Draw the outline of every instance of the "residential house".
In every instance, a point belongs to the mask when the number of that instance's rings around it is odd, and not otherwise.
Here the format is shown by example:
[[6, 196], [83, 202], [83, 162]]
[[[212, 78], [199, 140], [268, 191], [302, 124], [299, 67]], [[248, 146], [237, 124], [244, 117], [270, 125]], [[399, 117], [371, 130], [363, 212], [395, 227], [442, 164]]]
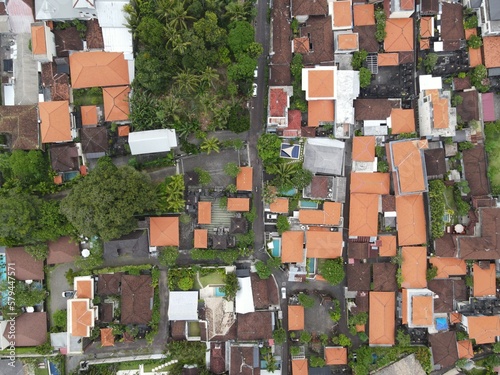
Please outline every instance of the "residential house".
[[375, 237], [378, 232], [378, 210], [380, 198], [380, 195], [376, 194], [369, 194], [351, 193], [350, 210], [349, 237]]
[[472, 359], [474, 357], [474, 353], [473, 346], [471, 340], [462, 340], [457, 342], [459, 359], [464, 358], [468, 359]]
[[332, 31], [341, 30], [352, 29], [353, 27], [352, 0], [329, 0], [328, 3], [329, 14], [331, 15], [332, 23]]
[[374, 13], [374, 4], [356, 3], [356, 1], [353, 5], [354, 26], [353, 31], [359, 35], [359, 48], [371, 53], [376, 53], [380, 49], [377, 41], [375, 38], [376, 27]]
[[479, 233], [469, 236], [457, 236], [456, 240], [457, 244], [458, 256], [463, 259], [486, 260], [500, 259], [500, 244], [497, 240], [497, 234], [500, 230], [500, 208], [478, 208], [478, 214], [480, 226]]
[[466, 301], [468, 299], [467, 290], [464, 279], [451, 278], [443, 279], [435, 279], [428, 281], [428, 289], [432, 291], [439, 297], [434, 300], [434, 313], [450, 313], [457, 310], [458, 302]]
[[425, 168], [428, 179], [442, 179], [445, 174], [447, 173], [445, 156], [445, 152], [444, 148], [436, 148], [424, 150]]
[[2, 333], [1, 344], [0, 346], [2, 350], [7, 348], [10, 344], [10, 342], [15, 342], [15, 347], [34, 347], [44, 344], [47, 340], [48, 327], [47, 312], [33, 312], [31, 313], [24, 313], [16, 317], [14, 321], [5, 319], [0, 324], [0, 328]]
[[350, 291], [370, 291], [371, 275], [371, 265], [367, 263], [353, 263], [346, 266], [347, 282], [347, 289]]
[[306, 232], [306, 250], [308, 258], [315, 258], [332, 259], [341, 257], [344, 245], [342, 237], [342, 232], [334, 232], [327, 230], [312, 230], [312, 228]]
[[428, 147], [427, 141], [415, 140], [404, 140], [400, 141], [390, 142], [388, 146], [388, 159], [391, 172], [394, 174], [394, 189], [397, 196], [420, 193], [427, 191], [427, 184], [424, 166], [424, 161], [423, 150]]
[[113, 329], [111, 328], [101, 328], [100, 331], [101, 342], [101, 346], [104, 347], [114, 346], [114, 338]]
[[308, 370], [308, 360], [305, 358], [292, 358], [292, 375], [308, 375], [309, 371]]
[[351, 172], [351, 186], [350, 188], [351, 194], [372, 194], [381, 195], [388, 194], [390, 186], [390, 173], [365, 173]]
[[208, 247], [208, 230], [206, 229], [194, 229], [194, 248], [203, 249], [209, 248]]
[[148, 325], [150, 322], [152, 317], [153, 299], [154, 290], [151, 284], [151, 275], [141, 275], [137, 276], [133, 275], [122, 275], [121, 280], [121, 302], [120, 306], [121, 310], [120, 323], [125, 325], [130, 324]]
[[51, 21], [51, 20], [60, 21], [78, 19], [86, 20], [86, 19], [97, 18], [97, 13], [95, 9], [95, 1], [85, 1], [77, 0], [72, 3], [60, 3], [54, 0], [35, 0], [35, 13], [36, 19]]
[[395, 299], [395, 293], [391, 292], [372, 292], [369, 293], [369, 346], [391, 346], [395, 344], [395, 316], [396, 312]]
[[324, 354], [325, 364], [329, 366], [334, 365], [347, 365], [348, 361], [347, 360], [348, 349], [344, 347], [325, 347], [324, 350]]
[[226, 346], [225, 344], [210, 342], [210, 372], [219, 375], [229, 370], [226, 367]]
[[258, 346], [255, 344], [231, 343], [230, 347], [229, 360], [230, 366], [229, 371], [229, 375], [260, 375], [260, 355]]
[[100, 119], [102, 114], [100, 108], [94, 105], [91, 105], [87, 106], [80, 106], [81, 124], [83, 126], [98, 126], [100, 123]]
[[259, 311], [266, 310], [275, 310], [275, 307], [279, 305], [280, 301], [278, 293], [278, 289], [277, 285], [272, 278], [266, 279], [262, 279], [255, 273], [251, 273], [250, 276], [252, 283], [252, 292], [255, 309]]
[[265, 209], [265, 211], [268, 211], [273, 213], [288, 214], [289, 210], [289, 202], [288, 198], [284, 197], [276, 197], [273, 202], [269, 204], [269, 209]]
[[401, 272], [403, 281], [400, 285], [404, 288], [410, 288], [419, 289], [427, 287], [426, 273], [427, 267], [427, 248], [422, 246], [420, 247], [402, 247], [402, 257], [403, 259], [401, 267]]
[[[461, 119], [464, 123], [468, 123], [472, 121], [480, 121], [479, 104], [479, 95], [476, 89], [468, 89], [463, 91], [458, 92], [454, 94], [462, 98], [462, 102], [456, 106], [457, 112]], [[479, 132], [480, 134], [480, 128], [477, 130], [471, 127], [471, 132], [475, 135]]]
[[458, 359], [459, 359], [457, 341], [455, 332], [451, 331], [446, 332], [442, 332], [430, 335], [429, 336], [429, 341], [431, 348], [434, 365], [443, 368], [453, 367]]
[[36, 22], [31, 25], [31, 49], [33, 54], [33, 58], [37, 61], [42, 63], [51, 62], [56, 54], [55, 36], [45, 22]]
[[149, 217], [149, 240], [150, 246], [154, 247], [163, 246], [179, 246], [179, 217]]
[[105, 127], [84, 127], [80, 129], [81, 146], [85, 163], [87, 159], [97, 159], [106, 155], [109, 147], [107, 128]]
[[388, 120], [391, 115], [392, 109], [401, 107], [401, 101], [392, 99], [355, 99], [354, 103], [355, 121], [363, 123], [363, 134], [366, 136], [380, 136], [388, 134]]
[[437, 274], [435, 278], [441, 279], [442, 278], [448, 278], [454, 276], [465, 276], [467, 273], [467, 265], [463, 259], [452, 258], [434, 257], [429, 258], [429, 263], [433, 266], [437, 268]]
[[169, 321], [198, 321], [198, 303], [199, 295], [198, 291], [171, 291], [169, 295], [168, 318]]
[[66, 62], [59, 64], [55, 63], [58, 62], [62, 62], [58, 59], [54, 59], [56, 62], [41, 63], [41, 76], [42, 86], [46, 89], [44, 92], [44, 101], [70, 101], [70, 87], [69, 76], [66, 72], [67, 66]]
[[266, 340], [272, 338], [273, 324], [273, 312], [269, 311], [258, 311], [254, 312], [250, 312], [245, 314], [238, 314], [237, 319], [238, 323], [237, 334], [238, 341], [243, 341]]
[[228, 198], [227, 203], [227, 210], [229, 211], [242, 212], [246, 212], [250, 211], [250, 198]]
[[462, 152], [463, 158], [465, 178], [469, 184], [471, 196], [485, 196], [490, 194], [490, 190], [487, 172], [486, 153], [483, 145], [478, 145], [473, 148]]
[[238, 282], [239, 288], [236, 295], [235, 302], [235, 312], [241, 314], [247, 314], [255, 311], [255, 307], [253, 299], [252, 283], [252, 279], [248, 273], [248, 276], [238, 277]]
[[390, 263], [373, 263], [373, 291], [378, 292], [395, 292], [399, 290], [396, 279], [397, 265]]
[[98, 317], [98, 312], [96, 307], [94, 307], [92, 301], [94, 297], [94, 279], [90, 276], [74, 277], [74, 283], [75, 297], [67, 300], [67, 311], [68, 321], [67, 325], [68, 339], [68, 353], [73, 354], [82, 352], [81, 340], [79, 343], [75, 343], [72, 337], [80, 338], [85, 337], [90, 337], [91, 331], [95, 324], [95, 321]]
[[[290, 64], [292, 59], [292, 43], [289, 42], [292, 37], [292, 31], [290, 25], [291, 11], [294, 7], [294, 4], [290, 4], [290, 0], [275, 0], [271, 12], [271, 22], [272, 35], [269, 56], [270, 54], [269, 86], [291, 86], [291, 80]], [[311, 2], [303, 1], [304, 5]]]
[[211, 224], [212, 220], [212, 203], [208, 201], [199, 201], [197, 205], [198, 211], [198, 224], [203, 224], [207, 225]]
[[417, 289], [408, 289], [402, 288], [402, 305], [401, 309], [402, 319], [402, 323], [410, 328], [425, 328], [429, 329], [434, 327], [434, 293], [430, 290], [425, 288]]
[[496, 281], [496, 273], [495, 264], [487, 262], [483, 265], [481, 261], [480, 264], [474, 264], [473, 269], [473, 295], [475, 298], [488, 297], [495, 297], [497, 292]]
[[497, 1], [493, 0], [464, 0], [464, 5], [475, 10], [478, 16], [478, 23], [481, 28], [481, 32], [483, 36], [494, 35], [500, 35], [500, 5]]
[[496, 337], [500, 336], [500, 315], [488, 316], [468, 316], [462, 314], [462, 320], [461, 324], [465, 327], [469, 335], [469, 339], [474, 339], [477, 345], [492, 343], [496, 342]]
[[149, 257], [149, 247], [147, 231], [143, 230], [136, 230], [126, 235], [114, 240], [108, 241], [104, 243], [104, 259], [109, 260], [118, 258], [122, 259], [145, 258]]
[[299, 209], [299, 220], [300, 224], [307, 225], [330, 226], [340, 226], [343, 222], [343, 218], [341, 218], [342, 204], [337, 202], [324, 202], [322, 210], [316, 209]]
[[[293, 86], [270, 86], [268, 93], [268, 116], [267, 125], [268, 129], [271, 128], [284, 128], [288, 127], [288, 110], [290, 106], [290, 98], [293, 94]], [[295, 134], [296, 137], [299, 134]]]
[[315, 175], [308, 186], [303, 189], [303, 198], [326, 200], [331, 200], [336, 202], [345, 203], [346, 191], [347, 178], [340, 176], [325, 176]]
[[76, 257], [80, 255], [80, 251], [79, 244], [68, 237], [62, 237], [57, 240], [49, 242], [48, 245], [49, 252], [46, 260], [48, 265], [55, 264], [59, 264], [70, 263], [74, 261]]
[[23, 247], [17, 247], [13, 248], [8, 248], [5, 250], [6, 258], [6, 263], [15, 268], [15, 279], [23, 281], [44, 280], [44, 262], [41, 260], [37, 260], [30, 255]]
[[286, 231], [282, 233], [281, 242], [281, 259], [283, 263], [305, 263], [304, 240], [304, 231]]
[[415, 133], [415, 118], [414, 109], [393, 108], [388, 119], [387, 125], [391, 130], [391, 134], [397, 135], [403, 133]]
[[79, 171], [79, 159], [78, 150], [77, 146], [73, 143], [66, 143], [64, 144], [54, 144], [50, 146], [49, 152], [52, 169], [56, 172], [61, 173]]
[[103, 88], [104, 115], [105, 121], [113, 122], [122, 121], [128, 121], [130, 112], [129, 104], [130, 86], [118, 86], [116, 87], [107, 87]]
[[359, 34], [351, 32], [340, 31], [335, 33], [334, 37], [335, 45], [335, 53], [352, 53], [359, 50]]
[[461, 48], [461, 42], [465, 39], [465, 35], [463, 21], [463, 9], [462, 4], [446, 2], [441, 2], [441, 21], [439, 26], [438, 24], [438, 29], [440, 32], [440, 37], [443, 43], [434, 43], [434, 47], [435, 51], [455, 51]]
[[38, 105], [40, 121], [40, 130], [42, 143], [58, 143], [72, 141], [73, 137], [72, 130], [73, 128], [68, 101], [52, 101], [48, 102], [42, 102]]
[[[69, 54], [74, 51], [83, 51], [83, 42], [80, 33], [76, 27], [72, 26], [62, 30], [53, 30], [55, 38], [55, 45], [56, 53], [57, 57], [69, 57]], [[57, 59], [56, 62], [60, 62], [64, 61], [64, 65], [67, 67], [68, 59]]]
[[410, 18], [415, 10], [415, 0], [394, 0], [390, 2], [390, 13], [389, 18], [393, 19], [398, 18]]
[[105, 274], [100, 274], [97, 285], [97, 289], [96, 293], [102, 297], [106, 297], [112, 295], [116, 295], [120, 294], [121, 278], [123, 274], [118, 272], [119, 273]]
[[353, 138], [352, 160], [353, 162], [352, 170], [355, 172], [377, 172], [377, 161], [375, 157], [375, 147], [376, 141], [374, 136], [369, 136], [359, 137], [359, 136]]
[[397, 255], [396, 236], [392, 235], [380, 235], [379, 238], [380, 243], [378, 246], [379, 256], [384, 257], [393, 257]]
[[304, 147], [304, 160], [303, 167], [313, 173], [342, 176], [344, 173], [344, 153], [345, 143], [335, 139], [319, 138], [308, 138]]
[[390, 53], [392, 52], [400, 54], [400, 62], [402, 61], [401, 54], [407, 52], [414, 52], [414, 29], [413, 18], [409, 17], [410, 18], [388, 18], [386, 21], [386, 37], [384, 41], [384, 51]]
[[304, 307], [301, 305], [289, 305], [288, 308], [288, 331], [297, 331], [304, 330]]
[[8, 148], [13, 149], [32, 150], [40, 148], [40, 144], [38, 124], [38, 115], [36, 105], [18, 105], [14, 106], [0, 106], [0, 133], [9, 135]]
[[240, 171], [237, 176], [236, 179], [236, 187], [238, 191], [253, 191], [253, 168], [251, 167], [240, 167]]
[[177, 147], [177, 139], [175, 129], [158, 129], [156, 130], [151, 130], [136, 132], [130, 132], [128, 135], [128, 143], [130, 147], [132, 155], [136, 155], [168, 152], [173, 148]]

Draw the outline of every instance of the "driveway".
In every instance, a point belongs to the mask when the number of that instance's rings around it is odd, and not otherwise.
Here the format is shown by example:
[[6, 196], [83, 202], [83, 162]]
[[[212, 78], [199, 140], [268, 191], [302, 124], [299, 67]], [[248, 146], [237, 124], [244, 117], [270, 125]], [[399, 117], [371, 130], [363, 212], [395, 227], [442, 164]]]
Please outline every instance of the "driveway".
[[71, 268], [75, 269], [74, 264], [72, 263], [65, 264], [61, 264], [54, 267], [50, 273], [49, 279], [50, 301], [50, 311], [49, 312], [52, 323], [52, 315], [55, 311], [60, 310], [67, 310], [67, 299], [62, 297], [62, 292], [68, 290], [73, 290], [73, 286], [68, 284], [67, 280], [65, 276], [66, 272]]

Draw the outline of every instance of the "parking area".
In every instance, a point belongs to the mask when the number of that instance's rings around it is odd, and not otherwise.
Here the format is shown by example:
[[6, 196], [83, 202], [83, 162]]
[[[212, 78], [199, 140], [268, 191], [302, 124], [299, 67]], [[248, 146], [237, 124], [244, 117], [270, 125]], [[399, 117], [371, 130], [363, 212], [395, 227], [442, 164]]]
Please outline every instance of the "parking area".
[[62, 296], [62, 292], [73, 289], [72, 285], [70, 286], [67, 281], [65, 275], [70, 268], [74, 268], [73, 263], [67, 263], [58, 265], [52, 269], [49, 275], [49, 284], [48, 288], [50, 291], [50, 309], [49, 314], [51, 318], [54, 312], [58, 310], [67, 310], [67, 299]]

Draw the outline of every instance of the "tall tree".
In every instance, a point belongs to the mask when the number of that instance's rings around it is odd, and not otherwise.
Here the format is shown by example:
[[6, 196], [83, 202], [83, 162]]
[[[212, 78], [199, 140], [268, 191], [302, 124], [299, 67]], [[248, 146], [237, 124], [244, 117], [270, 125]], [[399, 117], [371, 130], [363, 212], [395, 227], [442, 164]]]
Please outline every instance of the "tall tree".
[[208, 154], [212, 152], [220, 153], [220, 143], [218, 139], [214, 137], [212, 137], [204, 140], [200, 146], [200, 149]]

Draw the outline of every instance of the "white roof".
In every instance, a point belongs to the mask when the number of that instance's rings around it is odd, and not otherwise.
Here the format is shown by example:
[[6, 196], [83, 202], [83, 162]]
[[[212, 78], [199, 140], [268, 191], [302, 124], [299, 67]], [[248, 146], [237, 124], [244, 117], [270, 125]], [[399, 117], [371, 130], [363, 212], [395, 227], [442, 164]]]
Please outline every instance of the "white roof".
[[6, 106], [11, 106], [15, 105], [15, 96], [14, 87], [13, 85], [9, 85], [5, 84], [3, 88], [3, 92], [4, 104]]
[[236, 313], [244, 314], [252, 312], [255, 312], [255, 309], [252, 290], [251, 279], [249, 276], [244, 278], [238, 278], [238, 283], [240, 288], [237, 292], [236, 297]]
[[335, 119], [335, 123], [350, 124], [354, 124], [355, 120], [353, 102], [360, 94], [359, 75], [359, 71], [345, 70], [337, 70], [336, 92]]
[[104, 50], [107, 52], [116, 52], [133, 53], [133, 47], [132, 36], [129, 30], [125, 28], [119, 27], [103, 27], [102, 32], [104, 44]]
[[198, 291], [171, 291], [169, 294], [168, 319], [170, 321], [178, 321], [183, 320], [190, 321], [194, 321], [198, 320]]
[[427, 90], [438, 89], [438, 90], [442, 89], [442, 78], [440, 77], [434, 77], [430, 75], [423, 75], [419, 76], [419, 85], [420, 91]]
[[160, 129], [156, 130], [153, 130], [137, 132], [131, 132], [129, 135], [128, 140], [132, 155], [146, 154], [163, 152], [167, 152], [171, 150], [171, 148], [177, 147], [177, 142], [175, 130], [171, 129]]
[[125, 13], [123, 9], [125, 5], [129, 3], [129, 1], [119, 0], [106, 1], [104, 0], [98, 0], [95, 4], [99, 21], [99, 25], [103, 28], [114, 27], [125, 28], [127, 23], [125, 17]]

